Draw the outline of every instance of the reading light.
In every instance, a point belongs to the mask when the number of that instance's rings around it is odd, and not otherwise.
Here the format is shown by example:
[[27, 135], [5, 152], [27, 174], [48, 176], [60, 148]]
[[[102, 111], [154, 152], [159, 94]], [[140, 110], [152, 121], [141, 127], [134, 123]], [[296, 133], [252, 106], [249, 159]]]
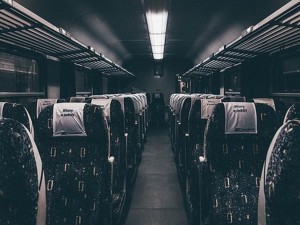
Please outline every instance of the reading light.
[[151, 9], [146, 9], [146, 16], [148, 27], [153, 56], [154, 59], [158, 60], [163, 59], [166, 31], [167, 25], [168, 13], [167, 9], [155, 9], [157, 10]]

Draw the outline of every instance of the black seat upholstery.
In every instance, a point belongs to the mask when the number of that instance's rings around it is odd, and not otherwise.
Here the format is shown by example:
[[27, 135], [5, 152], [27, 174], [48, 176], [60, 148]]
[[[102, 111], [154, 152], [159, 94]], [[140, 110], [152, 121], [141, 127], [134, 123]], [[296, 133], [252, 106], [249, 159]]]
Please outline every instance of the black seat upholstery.
[[261, 171], [268, 147], [276, 130], [275, 111], [269, 106], [262, 104], [235, 102], [236, 103], [220, 103], [214, 109], [213, 113], [208, 121], [205, 132], [204, 149], [204, 157], [200, 158], [203, 165], [206, 169], [202, 176], [205, 189], [204, 191], [206, 198], [202, 199], [200, 207], [207, 207], [207, 214], [201, 217], [203, 221], [208, 221], [208, 224], [235, 224], [233, 225], [257, 224], [257, 209], [259, 182]]
[[29, 131], [34, 138], [34, 129], [32, 121], [30, 115], [26, 109], [26, 108], [21, 105], [16, 103], [0, 102], [0, 119], [1, 117], [6, 118], [10, 118], [16, 120], [24, 125]]
[[75, 97], [70, 97], [69, 102], [71, 102], [76, 103], [74, 102], [80, 103], [89, 102], [92, 100], [88, 97], [81, 97], [77, 96]]
[[285, 123], [289, 120], [298, 119], [300, 119], [300, 103], [296, 103], [292, 105], [287, 111], [284, 118], [283, 123]]
[[133, 182], [137, 167], [137, 156], [138, 152], [137, 145], [138, 147], [137, 138], [138, 128], [136, 124], [135, 123], [135, 112], [134, 103], [131, 97], [124, 96], [124, 111], [125, 127], [125, 131], [128, 135], [127, 144], [127, 167], [128, 171], [127, 175], [128, 181], [131, 185]]
[[126, 198], [126, 156], [124, 138], [125, 131], [124, 128], [124, 114], [122, 110], [121, 101], [120, 101], [114, 97], [106, 98], [93, 99], [91, 103], [98, 105], [102, 108], [107, 119], [107, 127], [109, 139], [109, 144], [108, 157], [114, 156], [115, 162], [114, 160], [113, 182], [113, 200], [114, 218], [119, 218]]
[[300, 201], [299, 197], [300, 183], [299, 175], [300, 169], [299, 159], [300, 155], [300, 120], [290, 120], [281, 126], [275, 135], [269, 148], [264, 167], [261, 178], [262, 179], [260, 189], [258, 214], [259, 224], [262, 225], [295, 225], [300, 224]]
[[275, 100], [272, 98], [255, 98], [254, 97], [253, 102], [258, 103], [267, 104], [272, 107], [275, 111], [276, 113], [278, 125], [279, 126], [283, 123], [285, 114], [286, 114], [287, 108], [283, 102], [279, 100]]
[[189, 96], [184, 98], [181, 104], [181, 107], [179, 115], [178, 135], [178, 139], [177, 141], [178, 145], [178, 149], [176, 158], [178, 158], [178, 163], [179, 173], [180, 177], [183, 181], [185, 177], [186, 164], [185, 149], [187, 143], [186, 142], [186, 135], [188, 132], [188, 118], [191, 105], [192, 95]]
[[27, 108], [32, 120], [34, 127], [36, 127], [36, 125], [37, 119], [41, 111], [46, 107], [53, 104], [58, 103], [65, 102], [65, 100], [61, 99], [37, 99], [37, 100], [30, 103], [26, 108]]
[[215, 105], [221, 102], [223, 96], [209, 95], [202, 95], [194, 97], [192, 104], [189, 114], [188, 121], [188, 147], [186, 150], [186, 163], [187, 166], [186, 171], [186, 180], [185, 184], [186, 188], [186, 199], [189, 219], [191, 219], [196, 225], [199, 221], [199, 198], [200, 200], [199, 191], [199, 173], [198, 162], [199, 156], [203, 154], [204, 131], [209, 117], [212, 112]]
[[223, 97], [222, 102], [246, 102], [246, 98], [243, 96], [224, 96], [224, 99]]
[[58, 103], [47, 107], [40, 113], [38, 120], [38, 126], [37, 134], [39, 151], [42, 157], [46, 180], [47, 198], [47, 224], [108, 224], [110, 219], [109, 201], [110, 197], [110, 178], [108, 162], [108, 142], [106, 122], [103, 112], [99, 106], [82, 103]]
[[45, 202], [46, 198], [45, 187], [45, 182], [42, 169], [42, 164], [40, 156], [34, 141], [26, 127], [17, 121], [12, 119], [2, 119], [0, 121], [0, 203], [0, 224], [29, 225], [45, 225], [46, 219], [46, 206]]

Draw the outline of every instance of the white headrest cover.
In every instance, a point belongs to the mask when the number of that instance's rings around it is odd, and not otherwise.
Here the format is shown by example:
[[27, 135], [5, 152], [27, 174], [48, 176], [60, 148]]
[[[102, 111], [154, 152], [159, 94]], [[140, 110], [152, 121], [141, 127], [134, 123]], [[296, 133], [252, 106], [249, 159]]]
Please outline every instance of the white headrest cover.
[[108, 121], [110, 121], [110, 105], [112, 100], [111, 98], [109, 99], [92, 99], [91, 104], [97, 105], [101, 107], [104, 113], [104, 114]]
[[225, 134], [257, 134], [257, 121], [256, 108], [254, 103], [236, 102], [231, 102], [227, 103], [222, 103], [224, 104], [225, 112]]
[[36, 115], [37, 119], [39, 115], [42, 110], [46, 107], [50, 105], [52, 105], [56, 103], [57, 103], [57, 99], [38, 99], [37, 102]]
[[256, 98], [252, 100], [256, 103], [266, 104], [270, 106], [276, 111], [274, 100], [271, 98]]
[[0, 102], [0, 120], [3, 116], [3, 110], [4, 106], [6, 103], [7, 102]]
[[65, 136], [87, 136], [84, 125], [83, 116], [83, 111], [85, 104], [86, 103], [58, 103], [60, 104], [55, 104], [53, 110], [53, 135], [54, 137]]
[[221, 102], [221, 99], [201, 99], [201, 119], [208, 119], [210, 116], [213, 110], [217, 104]]

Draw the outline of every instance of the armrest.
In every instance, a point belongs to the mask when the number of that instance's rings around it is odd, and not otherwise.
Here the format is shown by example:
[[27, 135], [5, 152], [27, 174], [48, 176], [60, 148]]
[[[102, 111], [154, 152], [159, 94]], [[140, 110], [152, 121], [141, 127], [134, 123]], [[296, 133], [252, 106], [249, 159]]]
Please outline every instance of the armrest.
[[114, 164], [115, 158], [112, 156], [108, 158], [108, 162], [110, 163], [111, 167], [111, 182], [110, 186], [111, 184], [110, 191], [112, 193], [110, 193], [112, 197], [113, 191], [114, 177]]

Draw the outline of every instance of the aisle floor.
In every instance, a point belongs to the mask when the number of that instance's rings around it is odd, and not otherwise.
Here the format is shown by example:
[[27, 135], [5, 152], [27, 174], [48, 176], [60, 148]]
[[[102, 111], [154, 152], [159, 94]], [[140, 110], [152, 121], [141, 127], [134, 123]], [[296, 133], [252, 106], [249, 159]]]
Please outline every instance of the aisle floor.
[[186, 225], [188, 224], [184, 208], [184, 204], [176, 169], [169, 136], [166, 128], [151, 128], [148, 135], [148, 139], [143, 151], [141, 164], [140, 164], [132, 196], [132, 201], [129, 210], [125, 225]]

